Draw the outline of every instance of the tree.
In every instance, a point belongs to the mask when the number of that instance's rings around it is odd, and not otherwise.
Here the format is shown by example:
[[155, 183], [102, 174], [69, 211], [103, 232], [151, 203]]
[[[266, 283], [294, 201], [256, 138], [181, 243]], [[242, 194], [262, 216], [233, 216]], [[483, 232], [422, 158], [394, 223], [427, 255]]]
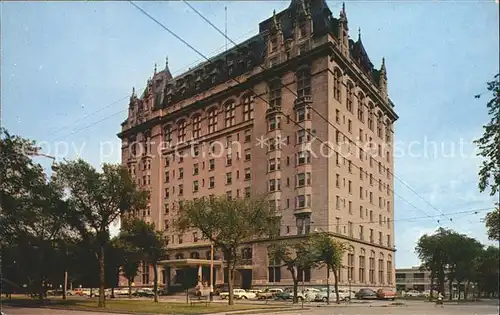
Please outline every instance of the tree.
[[[444, 239], [451, 231], [441, 228], [439, 228], [434, 235], [423, 235], [418, 241], [415, 249], [418, 256], [425, 268], [431, 269], [431, 276], [437, 278], [439, 292], [444, 293], [445, 277], [445, 268], [448, 263], [448, 256], [444, 247]], [[431, 295], [431, 299], [433, 295], [433, 289], [431, 286]]]
[[2, 270], [11, 277], [16, 277], [17, 283], [29, 283], [31, 291], [36, 290], [42, 299], [45, 295], [47, 282], [54, 283], [61, 280], [63, 265], [62, 249], [66, 237], [70, 234], [65, 214], [69, 205], [62, 199], [63, 193], [61, 189], [48, 180], [41, 166], [33, 162], [29, 155], [36, 155], [38, 149], [35, 142], [16, 136], [12, 136], [5, 129], [0, 129], [0, 242], [5, 259], [2, 260]]
[[298, 286], [299, 282], [298, 273], [312, 268], [318, 266], [318, 259], [313, 247], [311, 240], [307, 238], [294, 242], [281, 242], [270, 245], [268, 249], [268, 254], [270, 259], [275, 261], [281, 262], [284, 267], [291, 272], [293, 283], [293, 303], [298, 303]]
[[342, 266], [342, 258], [347, 248], [345, 243], [339, 242], [326, 232], [319, 233], [315, 233], [311, 235], [311, 239], [316, 261], [327, 266], [327, 302], [329, 305], [330, 293], [330, 286], [328, 280], [330, 273], [330, 269], [334, 274], [334, 284], [336, 295], [336, 303], [340, 304], [340, 299], [338, 291], [338, 274]]
[[143, 259], [143, 261], [151, 263], [153, 267], [154, 279], [154, 302], [158, 302], [158, 262], [166, 255], [167, 249], [165, 243], [165, 239], [162, 232], [156, 230], [154, 224], [150, 224], [139, 219], [135, 218], [131, 220], [124, 220], [120, 237], [136, 247]]
[[500, 204], [497, 204], [497, 206], [495, 210], [491, 212], [488, 213], [485, 218], [485, 224], [487, 229], [488, 237], [489, 239], [494, 240], [500, 241], [500, 210]]
[[[479, 151], [478, 155], [484, 158], [482, 165], [479, 172], [479, 188], [481, 192], [485, 191], [489, 186], [491, 189], [490, 193], [493, 197], [500, 188], [500, 79], [500, 74], [496, 74], [493, 80], [487, 83], [487, 90], [493, 94], [491, 99], [487, 102], [488, 113], [491, 117], [491, 119], [487, 124], [483, 126], [484, 132], [482, 137], [474, 142], [478, 145]], [[480, 94], [475, 97], [479, 98]]]
[[500, 251], [498, 247], [490, 246], [483, 250], [477, 260], [476, 278], [478, 286], [477, 293], [492, 297], [499, 293], [499, 284], [500, 274], [498, 261], [500, 260]]
[[127, 240], [124, 232], [121, 232], [117, 240], [117, 247], [121, 248], [122, 258], [122, 263], [120, 267], [120, 270], [123, 276], [127, 279], [128, 293], [129, 298], [133, 297], [132, 296], [132, 283], [137, 275], [139, 270], [140, 262], [140, 256], [139, 249], [133, 244], [132, 244]]
[[228, 268], [229, 305], [234, 305], [233, 292], [233, 285], [234, 273], [239, 257], [238, 253], [240, 246], [246, 242], [274, 236], [279, 230], [279, 221], [274, 209], [266, 199], [258, 197], [229, 199], [223, 196], [205, 199], [198, 199], [184, 202], [180, 207], [177, 220], [175, 223], [178, 229], [183, 232], [189, 230], [197, 230], [217, 248], [223, 252]]
[[[496, 74], [493, 80], [487, 83], [487, 90], [493, 94], [491, 99], [487, 102], [488, 113], [491, 118], [489, 122], [483, 126], [484, 132], [481, 138], [473, 142], [478, 145], [479, 150], [478, 155], [482, 157], [483, 161], [479, 173], [479, 188], [480, 192], [484, 192], [489, 186], [490, 190], [490, 195], [495, 195], [498, 191], [500, 194], [500, 74]], [[500, 240], [500, 225], [499, 210], [500, 204], [497, 204], [497, 209], [487, 214], [485, 221], [489, 238], [493, 240]], [[476, 98], [480, 98], [481, 95], [476, 95]]]
[[66, 161], [57, 165], [57, 172], [54, 179], [66, 193], [70, 208], [69, 216], [71, 225], [79, 234], [80, 238], [95, 241], [95, 254], [99, 263], [99, 296], [98, 307], [105, 307], [105, 257], [106, 247], [109, 241], [109, 227], [121, 214], [137, 211], [147, 207], [148, 193], [144, 191], [138, 191], [135, 182], [129, 174], [126, 168], [120, 165], [104, 164], [102, 168], [102, 172], [98, 172], [92, 165], [80, 159], [75, 161]]

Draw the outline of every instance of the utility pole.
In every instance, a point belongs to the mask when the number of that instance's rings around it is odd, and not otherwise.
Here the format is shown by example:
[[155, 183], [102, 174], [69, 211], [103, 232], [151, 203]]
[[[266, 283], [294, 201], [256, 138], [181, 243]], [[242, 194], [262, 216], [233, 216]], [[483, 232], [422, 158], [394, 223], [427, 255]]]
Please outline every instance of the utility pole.
[[214, 273], [213, 275], [214, 269], [214, 247], [213, 243], [211, 243], [210, 248], [210, 288], [209, 286], [210, 293], [209, 291], [210, 297], [210, 301], [213, 301], [213, 295], [214, 289], [213, 291]]

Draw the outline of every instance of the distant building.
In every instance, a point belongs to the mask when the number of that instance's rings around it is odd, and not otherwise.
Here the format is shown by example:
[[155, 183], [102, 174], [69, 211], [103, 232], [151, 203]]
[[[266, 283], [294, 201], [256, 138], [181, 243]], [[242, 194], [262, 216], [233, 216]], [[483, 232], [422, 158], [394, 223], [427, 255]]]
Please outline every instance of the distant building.
[[[130, 97], [128, 118], [122, 123], [122, 161], [141, 188], [151, 191], [150, 208], [134, 214], [164, 231], [170, 254], [161, 263], [160, 283], [168, 287], [194, 285], [199, 278], [206, 282], [209, 276], [210, 245], [199, 231], [180, 234], [173, 228], [177, 210], [183, 200], [223, 195], [229, 198], [267, 193], [281, 220], [280, 240], [297, 240], [318, 228], [349, 244], [339, 275], [340, 284], [353, 287], [394, 288], [394, 230], [393, 125], [397, 118], [393, 104], [387, 93], [387, 76], [384, 60], [377, 70], [370, 60], [359, 35], [355, 41], [349, 37], [347, 15], [344, 7], [335, 18], [324, 0], [293, 0], [288, 8], [271, 16], [259, 24], [259, 33], [236, 47], [224, 52], [176, 77], [172, 76], [168, 66], [153, 73], [142, 93]], [[243, 287], [293, 284], [291, 274], [279, 262], [269, 261], [266, 242], [258, 240], [241, 246], [242, 263], [236, 268], [235, 285]], [[321, 285], [326, 283], [326, 269], [300, 271], [297, 277], [307, 285]], [[227, 282], [227, 270], [220, 252], [215, 253], [215, 284]], [[151, 285], [153, 270], [144, 264], [134, 285]], [[264, 139], [260, 146], [255, 139]]]
[[[431, 274], [429, 270], [420, 270], [420, 267], [416, 267], [406, 268], [396, 268], [396, 290], [401, 291], [416, 290], [420, 292], [426, 291], [431, 289]], [[452, 289], [455, 295], [457, 293], [457, 283], [452, 283]], [[437, 290], [438, 288], [437, 280], [435, 278], [434, 283], [434, 290]], [[445, 294], [448, 294], [448, 283], [446, 279], [445, 288]], [[465, 284], [461, 284], [461, 292], [465, 291]]]
[[409, 268], [396, 268], [396, 287], [397, 291], [401, 291], [416, 290], [421, 292], [426, 290], [430, 290], [431, 284], [430, 271], [421, 271], [419, 267], [413, 267]]

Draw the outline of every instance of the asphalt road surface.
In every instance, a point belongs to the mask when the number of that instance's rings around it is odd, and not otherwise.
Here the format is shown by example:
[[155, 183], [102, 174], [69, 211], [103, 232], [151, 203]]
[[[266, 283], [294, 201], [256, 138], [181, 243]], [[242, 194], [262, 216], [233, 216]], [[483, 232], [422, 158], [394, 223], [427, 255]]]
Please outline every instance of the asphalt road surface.
[[[311, 314], [318, 315], [499, 315], [499, 306], [497, 301], [463, 304], [448, 304], [443, 307], [438, 306], [436, 307], [433, 303], [415, 302], [408, 301], [406, 306], [389, 306], [378, 303], [374, 303], [370, 305], [365, 305], [331, 306], [321, 306], [307, 305], [305, 310], [301, 310], [282, 312], [275, 312], [271, 315], [307, 315]], [[101, 312], [81, 311], [56, 310], [52, 309], [18, 308], [4, 307], [3, 312], [7, 315], [113, 315], [125, 315], [127, 314], [105, 313]], [[272, 313], [264, 313], [260, 315], [269, 315]]]
[[23, 308], [7, 307], [3, 307], [2, 310], [5, 315], [98, 315], [96, 314], [103, 315], [130, 315], [128, 314], [123, 314], [98, 312], [82, 311], [57, 310], [53, 309], [35, 308]]

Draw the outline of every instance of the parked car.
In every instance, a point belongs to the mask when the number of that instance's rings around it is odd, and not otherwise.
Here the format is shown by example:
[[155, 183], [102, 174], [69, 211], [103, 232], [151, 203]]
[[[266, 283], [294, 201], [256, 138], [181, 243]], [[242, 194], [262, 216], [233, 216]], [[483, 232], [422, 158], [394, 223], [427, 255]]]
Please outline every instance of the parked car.
[[152, 289], [145, 288], [143, 289], [139, 289], [135, 291], [132, 295], [138, 297], [154, 297], [154, 293]]
[[403, 292], [402, 295], [404, 297], [417, 297], [424, 296], [423, 293], [420, 292], [416, 290], [410, 290], [406, 292]]
[[376, 292], [371, 289], [360, 289], [357, 293], [356, 291], [355, 297], [358, 299], [377, 299], [377, 296]]
[[[283, 291], [276, 294], [275, 297], [276, 300], [288, 300], [293, 299], [293, 290], [288, 288]], [[299, 291], [297, 294], [298, 300], [305, 300], [305, 297], [303, 293]]]
[[[351, 294], [349, 294], [349, 290], [341, 289], [338, 290], [339, 294], [339, 297], [340, 301], [348, 301], [350, 298], [355, 296], [355, 292], [351, 292]], [[319, 302], [327, 302], [327, 292], [326, 290], [322, 290], [316, 294], [314, 301]], [[336, 301], [336, 293], [335, 289], [332, 289], [330, 293], [330, 301]]]
[[115, 289], [114, 292], [115, 296], [128, 296], [129, 292], [128, 288], [117, 288], [119, 289]]
[[395, 300], [396, 296], [396, 294], [394, 291], [383, 289], [378, 289], [376, 293], [376, 295], [378, 299]]
[[[233, 289], [233, 294], [234, 298], [239, 299], [254, 299], [258, 296], [255, 293], [251, 292], [247, 292], [246, 290], [242, 289]], [[220, 298], [223, 299], [228, 299], [229, 297], [229, 292], [221, 292], [220, 294]]]
[[274, 298], [276, 294], [283, 292], [283, 290], [279, 288], [268, 288], [263, 291], [258, 293], [256, 297], [260, 300], [264, 300]]
[[306, 288], [303, 290], [301, 292], [304, 297], [306, 301], [314, 301], [315, 298], [317, 293], [321, 292], [322, 291], [316, 288], [314, 288], [308, 287], [310, 288]]

